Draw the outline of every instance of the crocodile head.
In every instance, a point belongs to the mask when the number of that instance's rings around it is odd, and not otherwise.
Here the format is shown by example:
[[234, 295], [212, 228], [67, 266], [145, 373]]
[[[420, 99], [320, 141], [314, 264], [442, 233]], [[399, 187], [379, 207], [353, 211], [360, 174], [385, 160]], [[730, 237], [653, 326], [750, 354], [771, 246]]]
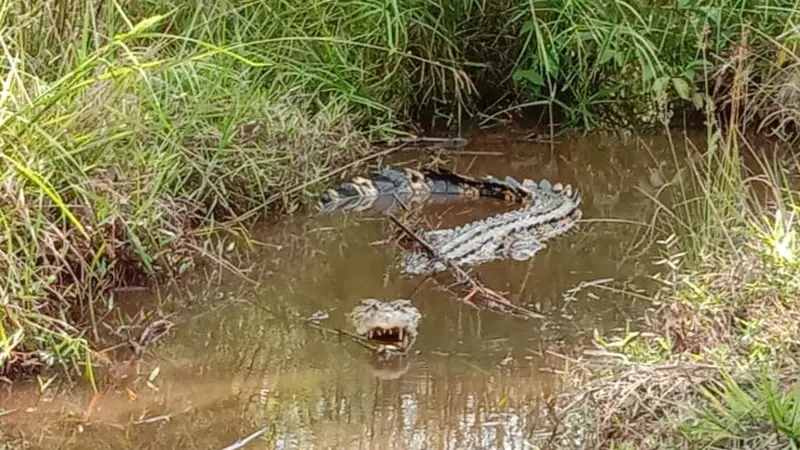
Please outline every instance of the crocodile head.
[[422, 316], [417, 308], [413, 306], [409, 300], [401, 299], [390, 301], [382, 301], [370, 298], [362, 300], [349, 314], [349, 318], [358, 335], [379, 345], [379, 352], [394, 352], [405, 353], [413, 344], [416, 339], [418, 324]]

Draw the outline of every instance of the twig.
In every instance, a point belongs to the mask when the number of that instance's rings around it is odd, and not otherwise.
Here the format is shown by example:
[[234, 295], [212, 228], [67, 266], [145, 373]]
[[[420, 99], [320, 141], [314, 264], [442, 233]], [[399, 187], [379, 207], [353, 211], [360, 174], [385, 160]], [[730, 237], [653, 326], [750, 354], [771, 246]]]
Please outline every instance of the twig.
[[443, 149], [460, 148], [465, 146], [470, 142], [469, 139], [461, 137], [449, 138], [425, 137], [396, 137], [388, 140], [372, 141], [371, 145], [390, 145], [394, 146], [401, 145], [413, 149], [426, 148]]
[[162, 421], [170, 421], [172, 417], [171, 413], [162, 415], [146, 418], [139, 420], [133, 421], [132, 424], [136, 425], [147, 424]]
[[440, 149], [446, 151], [448, 155], [471, 156], [504, 156], [508, 154], [506, 152], [484, 151], [460, 151], [458, 150]]
[[238, 440], [234, 443], [220, 450], [233, 450], [242, 448], [246, 445], [251, 441], [260, 436], [268, 431], [270, 427], [267, 426], [260, 429], [244, 438]]
[[[469, 284], [471, 289], [469, 293], [460, 300], [469, 303], [470, 298], [476, 294], [480, 294], [484, 298], [492, 300], [529, 318], [544, 318], [544, 316], [512, 303], [499, 293], [486, 287], [451, 260], [440, 255], [438, 251], [428, 243], [421, 237], [398, 219], [394, 214], [388, 213], [388, 217], [400, 228], [420, 244], [435, 258], [446, 264], [455, 274], [459, 284]], [[495, 310], [493, 307], [488, 309]]]
[[153, 423], [163, 421], [168, 422], [178, 415], [185, 414], [190, 411], [195, 407], [189, 406], [180, 411], [149, 417], [145, 417], [146, 411], [148, 410], [143, 411], [139, 419], [129, 422], [129, 425], [140, 425]]
[[237, 276], [243, 279], [249, 283], [256, 286], [258, 282], [246, 276], [242, 271], [237, 268], [227, 260], [223, 258], [219, 257], [192, 243], [186, 243], [186, 246], [194, 250], [199, 254], [204, 256], [214, 261], [221, 266], [227, 269], [232, 273]]
[[371, 350], [375, 351], [379, 351], [380, 347], [372, 343], [367, 339], [355, 334], [336, 328], [331, 328], [323, 326], [316, 322], [310, 320], [306, 320], [306, 323], [313, 328], [326, 332], [329, 332], [340, 336], [344, 336], [348, 337], [352, 339], [361, 345]]

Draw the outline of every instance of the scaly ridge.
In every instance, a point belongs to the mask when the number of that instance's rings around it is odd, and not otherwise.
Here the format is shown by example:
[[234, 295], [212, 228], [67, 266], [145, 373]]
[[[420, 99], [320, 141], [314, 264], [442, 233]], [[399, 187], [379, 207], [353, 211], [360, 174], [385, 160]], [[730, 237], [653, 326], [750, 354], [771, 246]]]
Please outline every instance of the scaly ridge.
[[370, 202], [380, 210], [382, 205], [390, 202], [379, 202], [382, 197], [397, 198], [409, 202], [416, 200], [423, 201], [429, 200], [433, 196], [450, 196], [472, 198], [482, 197], [503, 199], [509, 201], [526, 201], [530, 195], [522, 185], [505, 182], [492, 177], [478, 179], [458, 174], [444, 169], [436, 170], [425, 169], [421, 170], [386, 168], [379, 172], [374, 172], [368, 177], [356, 177], [340, 184], [337, 188], [327, 190], [321, 197], [318, 208], [322, 212], [330, 212], [336, 210], [364, 210], [369, 208]]
[[[418, 229], [416, 233], [443, 258], [459, 265], [473, 265], [501, 258], [510, 258], [520, 261], [529, 259], [545, 247], [544, 242], [569, 232], [581, 217], [580, 205], [582, 201], [581, 193], [568, 184], [554, 183], [547, 179], [536, 181], [529, 179], [518, 180], [508, 175], [502, 180], [490, 175], [478, 179], [444, 170], [422, 170], [386, 168], [367, 177], [356, 177], [327, 192], [321, 199], [321, 210], [326, 211], [349, 209], [362, 211], [371, 207], [386, 212], [395, 207], [395, 197], [410, 202], [417, 200], [423, 201], [438, 197], [500, 198], [522, 203], [520, 208], [480, 220], [451, 228], [434, 230]], [[446, 269], [446, 265], [425, 251], [406, 251], [401, 260], [403, 273], [412, 274], [435, 273]]]

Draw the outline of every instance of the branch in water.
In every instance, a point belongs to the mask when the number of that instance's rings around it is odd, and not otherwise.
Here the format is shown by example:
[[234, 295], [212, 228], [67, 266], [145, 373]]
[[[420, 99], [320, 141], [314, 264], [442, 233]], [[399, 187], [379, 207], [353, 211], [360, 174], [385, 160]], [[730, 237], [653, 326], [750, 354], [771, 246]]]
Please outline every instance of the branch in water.
[[261, 435], [267, 432], [270, 427], [264, 427], [244, 438], [240, 439], [236, 442], [220, 450], [236, 450], [242, 448], [250, 442]]
[[420, 244], [428, 253], [448, 266], [448, 268], [454, 272], [458, 284], [465, 285], [469, 285], [470, 288], [467, 294], [461, 298], [461, 301], [474, 306], [479, 307], [472, 299], [477, 294], [481, 299], [486, 300], [484, 308], [508, 314], [508, 311], [497, 307], [496, 304], [513, 311], [518, 315], [527, 318], [544, 318], [544, 316], [512, 303], [501, 294], [493, 289], [488, 288], [448, 258], [443, 257], [437, 250], [395, 216], [389, 212], [388, 216], [400, 229]]

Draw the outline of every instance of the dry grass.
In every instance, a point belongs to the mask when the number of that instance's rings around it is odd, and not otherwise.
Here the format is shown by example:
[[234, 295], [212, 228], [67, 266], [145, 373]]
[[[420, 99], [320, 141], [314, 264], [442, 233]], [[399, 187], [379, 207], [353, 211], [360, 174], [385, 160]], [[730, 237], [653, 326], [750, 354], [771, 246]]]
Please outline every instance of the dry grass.
[[[730, 437], [722, 443], [703, 430], [713, 418], [734, 412], [740, 415], [735, 423], [748, 422], [750, 448], [785, 448], [793, 440], [800, 439], [800, 420], [787, 430], [776, 429], [775, 420], [757, 415], [771, 400], [761, 395], [768, 382], [775, 381], [785, 400], [791, 389], [800, 389], [800, 347], [796, 332], [800, 317], [800, 283], [793, 286], [793, 291], [781, 291], [757, 276], [766, 272], [752, 271], [759, 263], [741, 261], [711, 275], [704, 271], [681, 274], [662, 300], [663, 305], [653, 312], [651, 330], [598, 341], [599, 350], [585, 352], [565, 378], [566, 393], [556, 400], [549, 428], [539, 433], [537, 443], [542, 448], [695, 448], [702, 443], [717, 448], [738, 448]], [[723, 401], [727, 396], [751, 396], [752, 411], [734, 411], [735, 407]], [[743, 277], [741, 264], [747, 266], [753, 275]], [[777, 267], [762, 267], [763, 271], [774, 271]], [[721, 262], [717, 261], [713, 266], [719, 270]]]

